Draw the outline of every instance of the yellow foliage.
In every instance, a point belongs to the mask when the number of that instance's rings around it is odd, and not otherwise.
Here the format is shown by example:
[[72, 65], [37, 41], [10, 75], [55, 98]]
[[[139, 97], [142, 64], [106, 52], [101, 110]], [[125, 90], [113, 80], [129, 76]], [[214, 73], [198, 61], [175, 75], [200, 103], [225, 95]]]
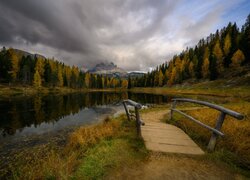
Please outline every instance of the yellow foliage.
[[13, 81], [16, 81], [17, 77], [17, 74], [19, 70], [19, 59], [17, 55], [14, 50], [10, 48], [9, 50], [8, 50], [10, 54], [11, 66], [12, 66], [11, 75]]
[[72, 71], [71, 73], [71, 68], [68, 66], [66, 66], [65, 69], [66, 81], [67, 79], [68, 86], [70, 86], [71, 77]]
[[163, 86], [163, 74], [161, 70], [159, 70], [159, 78], [158, 76], [159, 79], [158, 86], [161, 86], [159, 87]]
[[63, 86], [63, 77], [62, 68], [60, 65], [58, 68], [58, 86], [61, 87]]
[[34, 75], [33, 85], [36, 87], [41, 87], [42, 81], [40, 75], [38, 71], [36, 71]]
[[67, 148], [69, 149], [81, 147], [86, 147], [92, 144], [94, 144], [102, 138], [112, 136], [117, 132], [117, 129], [119, 125], [118, 122], [108, 122], [103, 124], [92, 126], [86, 127], [82, 127], [70, 135], [69, 139], [69, 143], [67, 145], [66, 150]]
[[194, 65], [192, 61], [189, 63], [189, 73], [192, 78], [195, 76], [194, 69]]
[[41, 78], [44, 76], [44, 62], [41, 57], [38, 57], [37, 60], [35, 68], [35, 71], [39, 71], [38, 72]]
[[239, 49], [233, 54], [233, 55], [231, 59], [232, 61], [232, 65], [231, 66], [235, 67], [239, 67], [241, 64], [245, 59], [244, 53]]
[[176, 77], [176, 67], [173, 68], [168, 81], [167, 84], [170, 86], [174, 84]]
[[217, 66], [217, 70], [220, 74], [224, 69], [223, 62], [223, 53], [221, 49], [219, 40], [218, 39], [213, 49], [213, 54], [215, 55], [217, 62], [216, 61]]
[[209, 62], [210, 64], [209, 59], [209, 51], [208, 47], [206, 47], [203, 57], [202, 72], [203, 79], [204, 78], [208, 78], [209, 76]]
[[85, 75], [85, 84], [88, 89], [90, 86], [90, 75], [91, 74], [87, 73]]
[[229, 33], [228, 33], [225, 38], [223, 50], [224, 50], [225, 55], [228, 55], [229, 51], [230, 53], [231, 43], [231, 39]]
[[122, 82], [122, 88], [125, 88], [125, 90], [128, 86], [128, 81], [125, 79], [123, 79]]

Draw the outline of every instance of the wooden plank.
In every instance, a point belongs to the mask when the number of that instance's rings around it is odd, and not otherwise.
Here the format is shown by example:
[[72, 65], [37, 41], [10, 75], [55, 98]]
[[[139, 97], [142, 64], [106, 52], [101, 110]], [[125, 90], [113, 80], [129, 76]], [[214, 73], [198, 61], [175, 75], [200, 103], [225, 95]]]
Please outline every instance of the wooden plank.
[[147, 149], [154, 151], [164, 152], [171, 153], [176, 153], [203, 155], [204, 153], [192, 140], [186, 133], [179, 128], [175, 126], [161, 122], [160, 119], [162, 119], [165, 115], [166, 114], [170, 112], [169, 110], [163, 110], [165, 111], [154, 112], [150, 112], [143, 114], [142, 115], [142, 119], [143, 118], [145, 122], [145, 126], [142, 126], [141, 129], [142, 136], [145, 142]]
[[199, 155], [203, 155], [204, 153], [201, 149], [196, 147], [190, 146], [186, 146], [170, 145], [166, 144], [152, 143], [147, 143], [146, 141], [146, 147], [151, 150], [154, 151], [169, 153], [175, 153], [186, 154]]

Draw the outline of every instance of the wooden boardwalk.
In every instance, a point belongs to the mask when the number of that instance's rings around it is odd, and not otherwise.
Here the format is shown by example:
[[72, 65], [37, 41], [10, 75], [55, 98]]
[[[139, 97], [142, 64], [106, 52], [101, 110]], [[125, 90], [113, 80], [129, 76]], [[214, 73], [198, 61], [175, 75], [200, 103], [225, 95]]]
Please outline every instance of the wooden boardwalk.
[[166, 111], [158, 111], [146, 113], [141, 114], [142, 118], [145, 123], [145, 125], [141, 127], [141, 130], [142, 136], [145, 142], [147, 149], [154, 151], [160, 152], [175, 153], [201, 155], [205, 153], [198, 147], [196, 143], [194, 143], [190, 137], [180, 129], [175, 126], [164, 123], [160, 121], [168, 112], [169, 114], [169, 110]]

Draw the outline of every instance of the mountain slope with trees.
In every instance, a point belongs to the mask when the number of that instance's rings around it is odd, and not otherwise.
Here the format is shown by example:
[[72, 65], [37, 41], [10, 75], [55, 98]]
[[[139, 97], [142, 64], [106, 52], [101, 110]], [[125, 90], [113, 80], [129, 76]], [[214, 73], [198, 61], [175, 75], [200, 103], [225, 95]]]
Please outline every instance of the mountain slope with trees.
[[96, 89], [111, 88], [116, 88], [118, 87], [127, 88], [127, 81], [128, 80], [114, 77], [109, 77], [101, 74], [97, 74], [86, 72], [82, 72], [78, 67], [65, 65], [65, 64], [54, 59], [46, 58], [42, 56], [37, 54], [33, 55], [26, 52], [10, 48], [6, 49], [4, 46], [0, 53], [0, 83], [6, 83], [14, 85], [31, 85], [37, 88], [42, 87], [58, 87], [81, 88], [92, 88]]
[[179, 54], [174, 56], [171, 60], [159, 66], [151, 72], [149, 72], [144, 76], [140, 78], [130, 78], [128, 84], [128, 88], [139, 87], [154, 87], [171, 86], [175, 84], [179, 84], [186, 80], [190, 79], [201, 80], [199, 79], [215, 80], [219, 78], [224, 78], [225, 74], [228, 74], [229, 71], [239, 71], [243, 67], [249, 66], [250, 62], [250, 13], [247, 18], [246, 23], [242, 27], [240, 31], [235, 22], [233, 25], [231, 22], [225, 27], [220, 30], [217, 30], [215, 34], [211, 34], [205, 39], [201, 39], [198, 43], [194, 48], [187, 48]]

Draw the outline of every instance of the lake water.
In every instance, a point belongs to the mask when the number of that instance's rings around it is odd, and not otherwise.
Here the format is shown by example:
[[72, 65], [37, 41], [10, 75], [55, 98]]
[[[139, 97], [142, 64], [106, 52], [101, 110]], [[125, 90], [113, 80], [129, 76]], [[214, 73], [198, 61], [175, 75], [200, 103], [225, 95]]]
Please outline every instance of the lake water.
[[118, 111], [122, 111], [123, 109], [120, 102], [124, 99], [128, 99], [128, 98], [143, 104], [159, 104], [171, 101], [170, 97], [159, 95], [148, 94], [132, 93], [122, 92], [124, 93], [98, 92], [92, 92], [90, 93], [77, 93], [62, 95], [31, 96], [25, 97], [19, 97], [4, 99], [0, 99], [0, 142], [1, 142], [13, 139], [18, 139], [22, 137], [37, 135], [59, 131], [66, 128], [71, 128], [96, 123], [108, 116], [113, 114]]

